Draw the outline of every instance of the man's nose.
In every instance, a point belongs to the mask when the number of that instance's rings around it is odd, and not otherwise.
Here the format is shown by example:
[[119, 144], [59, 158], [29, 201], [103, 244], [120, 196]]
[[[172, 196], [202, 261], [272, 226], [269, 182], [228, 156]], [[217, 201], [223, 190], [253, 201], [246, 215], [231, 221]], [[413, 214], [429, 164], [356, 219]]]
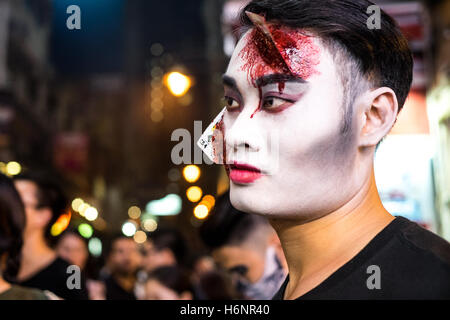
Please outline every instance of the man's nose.
[[227, 151], [232, 152], [236, 152], [244, 150], [248, 152], [254, 152], [258, 151], [260, 147], [260, 143], [261, 135], [257, 126], [255, 117], [251, 117], [254, 111], [252, 108], [244, 108], [239, 114], [233, 123], [230, 123], [230, 127], [225, 127], [225, 136]]

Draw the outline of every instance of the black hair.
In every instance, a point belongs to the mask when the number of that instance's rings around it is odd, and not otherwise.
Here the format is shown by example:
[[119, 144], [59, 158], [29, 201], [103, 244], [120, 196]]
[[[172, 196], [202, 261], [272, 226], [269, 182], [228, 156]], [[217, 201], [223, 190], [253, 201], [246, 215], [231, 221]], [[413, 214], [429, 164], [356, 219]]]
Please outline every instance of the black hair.
[[65, 214], [68, 209], [68, 200], [62, 189], [58, 183], [50, 178], [48, 174], [37, 172], [28, 172], [14, 177], [14, 181], [28, 181], [34, 183], [37, 187], [37, 208], [49, 208], [51, 212], [51, 218], [45, 229], [44, 237], [49, 245], [52, 245], [55, 239], [51, 234], [51, 228], [61, 215]]
[[147, 281], [152, 279], [156, 280], [165, 286], [173, 290], [179, 294], [181, 294], [186, 291], [193, 293], [194, 292], [192, 283], [191, 282], [189, 272], [182, 268], [177, 266], [163, 266], [157, 268], [149, 273]]
[[261, 226], [268, 226], [267, 219], [264, 217], [243, 212], [233, 207], [229, 197], [229, 190], [217, 198], [215, 206], [210, 215], [207, 219], [200, 227], [199, 233], [201, 238], [205, 245], [211, 249], [215, 249], [227, 245], [239, 245], [245, 242], [253, 234], [252, 232]]
[[20, 197], [11, 179], [0, 173], [0, 258], [7, 254], [5, 270], [1, 270], [4, 277], [7, 281], [13, 281], [19, 270], [20, 266], [21, 251], [23, 243], [22, 235], [25, 225], [25, 217], [24, 207]]
[[134, 241], [133, 238], [128, 237], [121, 233], [117, 232], [109, 236], [107, 240], [104, 245], [104, 247], [103, 254], [106, 258], [110, 256], [113, 250], [114, 244], [119, 240], [124, 239]]
[[151, 240], [154, 246], [157, 251], [161, 251], [165, 249], [169, 249], [173, 253], [177, 263], [183, 265], [187, 264], [190, 257], [190, 252], [187, 250], [189, 249], [183, 236], [178, 230], [174, 228], [165, 227], [156, 230], [155, 232], [151, 233], [148, 239]]
[[358, 94], [361, 81], [359, 75], [373, 87], [381, 87], [385, 86], [391, 88], [396, 94], [400, 111], [403, 106], [411, 86], [413, 62], [412, 55], [406, 39], [402, 34], [397, 24], [391, 17], [381, 10], [380, 29], [368, 29], [367, 22], [372, 13], [367, 9], [374, 4], [366, 0], [252, 0], [240, 13], [241, 29], [252, 28], [253, 24], [244, 11], [248, 11], [265, 16], [267, 22], [274, 22], [292, 28], [310, 31], [319, 37], [334, 56], [336, 64], [339, 69], [345, 91], [344, 100], [344, 123], [342, 131], [346, 132], [349, 128], [353, 103]]

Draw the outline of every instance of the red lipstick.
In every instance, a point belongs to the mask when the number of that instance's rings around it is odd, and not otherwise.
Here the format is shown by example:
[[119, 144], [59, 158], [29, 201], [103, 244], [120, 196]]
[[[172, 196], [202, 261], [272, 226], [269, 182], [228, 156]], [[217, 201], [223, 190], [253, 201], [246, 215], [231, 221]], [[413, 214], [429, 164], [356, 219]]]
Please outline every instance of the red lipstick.
[[235, 183], [240, 184], [248, 184], [253, 182], [260, 178], [262, 175], [261, 170], [253, 166], [246, 164], [242, 164], [235, 162], [234, 163], [234, 164], [229, 165], [229, 176], [231, 180]]

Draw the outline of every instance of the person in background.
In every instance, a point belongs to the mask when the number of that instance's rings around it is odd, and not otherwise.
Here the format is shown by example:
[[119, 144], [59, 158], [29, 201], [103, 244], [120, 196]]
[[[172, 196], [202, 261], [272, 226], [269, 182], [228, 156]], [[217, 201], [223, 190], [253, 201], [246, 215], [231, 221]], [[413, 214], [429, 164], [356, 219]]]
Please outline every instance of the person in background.
[[57, 184], [51, 181], [46, 177], [40, 174], [33, 173], [29, 173], [14, 177], [14, 184], [25, 206], [26, 220], [24, 235], [24, 244], [22, 250], [22, 263], [17, 276], [17, 283], [20, 285], [45, 290], [49, 290], [64, 299], [73, 300], [84, 300], [88, 298], [84, 274], [80, 272], [80, 288], [73, 288], [68, 286], [68, 280], [72, 273], [68, 272], [70, 264], [66, 261], [59, 257], [50, 245], [52, 238], [50, 231], [52, 226], [62, 214], [64, 214], [68, 208], [68, 202], [62, 191]]
[[135, 289], [136, 296], [140, 299], [144, 299], [145, 291], [145, 282], [146, 284], [148, 274], [157, 268], [167, 266], [180, 266], [184, 268], [188, 268], [188, 261], [190, 257], [190, 253], [185, 240], [181, 233], [177, 229], [165, 227], [162, 227], [149, 235], [146, 242], [143, 244], [142, 251], [143, 256], [142, 267], [138, 274], [138, 280]]
[[200, 235], [204, 242], [212, 251], [212, 255], [217, 265], [231, 274], [237, 290], [249, 299], [265, 300], [271, 299], [285, 280], [287, 273], [286, 261], [278, 238], [275, 232], [271, 227], [266, 218], [260, 216], [247, 214], [234, 208], [231, 204], [228, 191], [217, 199], [216, 205], [210, 216], [200, 227]]
[[106, 289], [102, 281], [98, 281], [90, 278], [86, 270], [89, 259], [89, 252], [87, 242], [79, 233], [72, 229], [68, 229], [61, 234], [56, 245], [56, 251], [59, 256], [72, 264], [79, 266], [88, 277], [86, 281], [87, 288], [90, 300], [106, 300]]
[[192, 266], [192, 272], [191, 277], [194, 284], [198, 282], [201, 276], [205, 274], [216, 270], [216, 265], [214, 259], [209, 255], [205, 253], [199, 253], [193, 257], [191, 264]]
[[16, 190], [12, 181], [4, 175], [0, 173], [0, 300], [47, 300], [50, 298], [49, 294], [37, 289], [33, 289], [11, 284], [11, 280], [15, 278], [20, 266], [20, 254], [23, 243], [22, 235], [25, 224], [25, 216], [24, 207], [19, 195]]
[[193, 289], [189, 275], [186, 271], [179, 267], [175, 266], [163, 266], [155, 269], [149, 274], [145, 284], [145, 300], [193, 300]]
[[170, 228], [161, 228], [152, 233], [144, 244], [144, 250], [143, 269], [148, 273], [152, 272], [155, 269], [162, 266], [171, 266], [178, 265], [185, 266], [189, 255], [188, 249], [186, 245], [186, 242], [182, 235], [178, 230]]
[[222, 270], [216, 269], [211, 270], [200, 273], [196, 283], [194, 283], [194, 295], [196, 300], [242, 300], [247, 298], [240, 293], [239, 293], [233, 285], [232, 279], [229, 274]]
[[78, 266], [82, 269], [85, 269], [89, 257], [89, 253], [86, 241], [74, 230], [65, 230], [60, 236], [57, 242], [56, 249], [57, 254], [62, 258], [69, 262]]
[[107, 266], [109, 274], [107, 274], [103, 280], [106, 288], [106, 300], [136, 300], [134, 289], [136, 282], [136, 275], [139, 267], [140, 267], [142, 258], [137, 243], [132, 238], [128, 238], [122, 235], [118, 235], [112, 239], [107, 258]]

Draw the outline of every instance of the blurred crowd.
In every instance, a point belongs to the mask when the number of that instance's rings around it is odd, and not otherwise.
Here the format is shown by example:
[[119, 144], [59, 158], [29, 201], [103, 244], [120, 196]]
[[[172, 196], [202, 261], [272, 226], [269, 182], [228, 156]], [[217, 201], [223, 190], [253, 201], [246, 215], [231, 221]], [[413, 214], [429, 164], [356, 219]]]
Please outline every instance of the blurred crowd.
[[0, 174], [0, 300], [44, 299], [89, 300], [234, 300], [238, 299], [255, 300], [271, 299], [286, 278], [287, 268], [278, 237], [265, 218], [240, 212], [231, 206], [228, 192], [218, 197], [215, 208], [210, 216], [199, 228], [200, 237], [206, 249], [202, 252], [194, 252], [180, 231], [173, 227], [160, 228], [148, 235], [147, 240], [140, 244], [122, 234], [112, 235], [105, 244], [106, 249], [101, 265], [90, 256], [87, 241], [74, 229], [68, 228], [57, 238], [50, 235], [51, 227], [68, 208], [68, 202], [62, 189], [46, 175], [27, 173], [11, 178]]

